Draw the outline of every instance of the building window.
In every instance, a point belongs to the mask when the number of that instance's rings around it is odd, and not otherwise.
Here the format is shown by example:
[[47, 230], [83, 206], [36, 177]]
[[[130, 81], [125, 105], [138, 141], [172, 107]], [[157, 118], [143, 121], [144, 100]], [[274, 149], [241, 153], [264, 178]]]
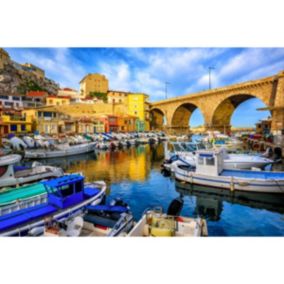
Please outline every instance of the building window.
[[26, 125], [21, 125], [21, 131], [26, 131]]
[[12, 124], [10, 128], [12, 132], [13, 131], [17, 131], [17, 125], [16, 124]]

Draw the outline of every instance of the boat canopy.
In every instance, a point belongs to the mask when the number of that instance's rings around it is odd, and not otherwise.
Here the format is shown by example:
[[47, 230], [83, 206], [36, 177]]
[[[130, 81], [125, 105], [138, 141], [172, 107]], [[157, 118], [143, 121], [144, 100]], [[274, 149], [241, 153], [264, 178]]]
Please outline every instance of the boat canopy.
[[70, 175], [66, 175], [61, 177], [46, 181], [42, 182], [48, 189], [53, 188], [60, 188], [60, 187], [65, 185], [74, 184], [74, 182], [83, 181], [84, 179], [84, 177], [80, 175], [76, 174], [72, 174]]

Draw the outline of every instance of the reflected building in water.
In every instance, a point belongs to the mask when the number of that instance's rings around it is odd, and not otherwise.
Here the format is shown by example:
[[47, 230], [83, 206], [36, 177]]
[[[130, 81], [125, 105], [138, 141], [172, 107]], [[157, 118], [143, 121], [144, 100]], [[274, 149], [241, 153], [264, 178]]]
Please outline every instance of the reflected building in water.
[[83, 173], [87, 181], [98, 180], [96, 179], [104, 180], [109, 183], [119, 182], [124, 180], [139, 181], [145, 181], [149, 176], [155, 157], [157, 155], [161, 156], [161, 150], [164, 147], [156, 147], [158, 152], [157, 153], [155, 148], [151, 149], [149, 145], [133, 147], [128, 149], [113, 151], [98, 151], [93, 153], [58, 159], [50, 159], [42, 161], [46, 164], [54, 165], [62, 167], [67, 172], [79, 172]]

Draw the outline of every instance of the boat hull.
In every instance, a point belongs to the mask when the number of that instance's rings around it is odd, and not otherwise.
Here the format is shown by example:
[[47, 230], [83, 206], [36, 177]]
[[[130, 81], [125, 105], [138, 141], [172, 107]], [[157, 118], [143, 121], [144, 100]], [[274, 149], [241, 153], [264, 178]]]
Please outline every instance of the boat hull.
[[269, 180], [259, 179], [258, 180], [254, 179], [226, 176], [217, 176], [203, 175], [190, 171], [183, 170], [177, 167], [175, 171], [175, 176], [176, 180], [183, 182], [187, 182], [187, 183], [200, 185], [212, 187], [221, 188], [233, 191], [245, 191], [252, 192], [273, 193], [284, 194], [284, 180], [278, 180], [278, 181], [270, 179]]
[[25, 151], [25, 158], [34, 159], [43, 159], [50, 158], [63, 157], [81, 154], [91, 152], [95, 149], [96, 142], [92, 142], [87, 144], [82, 144], [68, 147], [68, 148], [60, 150], [31, 150]]

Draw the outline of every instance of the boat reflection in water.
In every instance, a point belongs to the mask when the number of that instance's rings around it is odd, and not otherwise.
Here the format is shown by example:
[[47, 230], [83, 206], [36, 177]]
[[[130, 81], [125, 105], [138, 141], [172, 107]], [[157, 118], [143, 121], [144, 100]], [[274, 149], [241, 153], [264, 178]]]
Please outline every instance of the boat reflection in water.
[[227, 190], [202, 186], [188, 184], [176, 181], [176, 191], [184, 196], [192, 196], [196, 198], [195, 206], [195, 213], [201, 217], [205, 218], [211, 221], [219, 221], [221, 218], [221, 214], [223, 210], [223, 203], [224, 201], [232, 204], [236, 204], [251, 207], [249, 208], [264, 209], [283, 214], [284, 212], [284, 195], [278, 194], [257, 193], [247, 192], [234, 191], [232, 192]]

